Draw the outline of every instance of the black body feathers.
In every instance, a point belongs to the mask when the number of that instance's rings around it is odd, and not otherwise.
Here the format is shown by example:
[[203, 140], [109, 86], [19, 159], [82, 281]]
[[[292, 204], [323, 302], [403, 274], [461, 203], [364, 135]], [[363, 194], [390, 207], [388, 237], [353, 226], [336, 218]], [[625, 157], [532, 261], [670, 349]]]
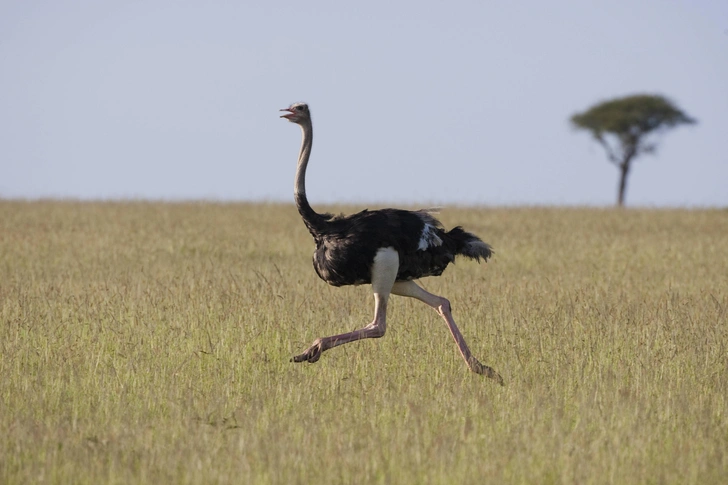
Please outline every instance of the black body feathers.
[[371, 283], [371, 266], [378, 250], [390, 247], [396, 250], [399, 256], [399, 269], [396, 280], [403, 281], [440, 275], [458, 254], [475, 260], [488, 259], [492, 254], [492, 249], [476, 236], [458, 227], [446, 232], [438, 220], [427, 211], [411, 211], [395, 209], [384, 209], [373, 211], [366, 210], [349, 216], [334, 217], [329, 214], [301, 214], [316, 243], [313, 262], [317, 274], [326, 282], [334, 286]]

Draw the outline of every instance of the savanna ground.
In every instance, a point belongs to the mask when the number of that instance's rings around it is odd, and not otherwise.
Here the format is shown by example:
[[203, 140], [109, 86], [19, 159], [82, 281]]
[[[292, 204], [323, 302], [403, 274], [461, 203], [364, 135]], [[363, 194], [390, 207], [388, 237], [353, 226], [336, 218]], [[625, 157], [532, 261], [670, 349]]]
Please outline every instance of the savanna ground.
[[421, 302], [392, 297], [387, 336], [329, 350], [316, 365], [288, 362], [318, 337], [358, 328], [371, 321], [373, 305], [369, 287], [330, 288], [316, 277], [311, 265], [312, 242], [292, 205], [38, 202], [0, 201], [0, 482], [6, 484], [48, 483], [263, 484], [330, 483], [434, 484], [461, 483], [549, 484], [632, 483], [718, 484], [728, 477], [728, 210], [643, 210], [520, 208], [448, 208], [440, 216], [447, 227], [462, 224], [495, 246], [496, 257], [485, 266], [461, 260], [441, 277], [421, 281], [428, 290], [451, 298], [454, 316], [476, 356], [502, 373], [505, 388], [468, 371], [441, 319]]

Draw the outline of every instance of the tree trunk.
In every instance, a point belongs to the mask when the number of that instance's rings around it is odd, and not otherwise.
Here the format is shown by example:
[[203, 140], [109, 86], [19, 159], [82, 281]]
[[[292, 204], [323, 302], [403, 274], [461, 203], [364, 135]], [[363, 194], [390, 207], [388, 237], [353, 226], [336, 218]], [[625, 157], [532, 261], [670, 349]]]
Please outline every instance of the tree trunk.
[[626, 190], [626, 186], [627, 178], [629, 173], [630, 165], [630, 159], [628, 158], [622, 162], [619, 166], [620, 172], [620, 179], [619, 184], [618, 199], [617, 204], [620, 208], [624, 206], [624, 202]]

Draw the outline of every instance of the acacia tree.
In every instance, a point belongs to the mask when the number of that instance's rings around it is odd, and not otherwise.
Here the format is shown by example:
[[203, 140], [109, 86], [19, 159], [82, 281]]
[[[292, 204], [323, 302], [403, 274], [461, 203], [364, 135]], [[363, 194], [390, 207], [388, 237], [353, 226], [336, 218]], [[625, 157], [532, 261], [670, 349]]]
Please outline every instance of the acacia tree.
[[623, 207], [627, 180], [631, 168], [632, 161], [641, 154], [652, 153], [656, 151], [656, 143], [653, 137], [648, 137], [651, 133], [664, 131], [682, 124], [692, 124], [696, 122], [665, 98], [658, 95], [634, 95], [600, 103], [583, 112], [572, 115], [571, 120], [574, 127], [590, 131], [593, 136], [605, 149], [610, 162], [616, 165], [620, 171], [618, 198], [618, 205]]

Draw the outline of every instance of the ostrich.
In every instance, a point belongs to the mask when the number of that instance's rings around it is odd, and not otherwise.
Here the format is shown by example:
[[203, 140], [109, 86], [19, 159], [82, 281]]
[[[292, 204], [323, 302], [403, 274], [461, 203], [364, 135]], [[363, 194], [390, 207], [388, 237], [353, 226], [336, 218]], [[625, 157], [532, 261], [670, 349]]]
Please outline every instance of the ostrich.
[[431, 210], [410, 211], [397, 209], [367, 210], [348, 216], [335, 216], [314, 212], [307, 199], [305, 189], [305, 175], [312, 147], [313, 131], [309, 107], [303, 103], [295, 103], [281, 111], [287, 112], [280, 117], [299, 125], [302, 130], [302, 142], [296, 171], [294, 196], [297, 208], [316, 245], [313, 257], [314, 268], [319, 277], [329, 284], [335, 286], [371, 284], [375, 303], [374, 320], [366, 326], [351, 332], [316, 339], [308, 349], [292, 358], [293, 362], [317, 362], [323, 352], [337, 346], [363, 339], [384, 337], [386, 329], [386, 312], [390, 294], [415, 298], [434, 308], [445, 321], [468, 367], [474, 372], [494, 379], [502, 385], [504, 381], [495, 370], [480, 363], [471, 353], [451, 314], [451, 305], [447, 299], [426, 291], [413, 280], [428, 276], [439, 276], [458, 254], [477, 261], [488, 259], [492, 254], [492, 248], [476, 236], [458, 227], [446, 232]]

